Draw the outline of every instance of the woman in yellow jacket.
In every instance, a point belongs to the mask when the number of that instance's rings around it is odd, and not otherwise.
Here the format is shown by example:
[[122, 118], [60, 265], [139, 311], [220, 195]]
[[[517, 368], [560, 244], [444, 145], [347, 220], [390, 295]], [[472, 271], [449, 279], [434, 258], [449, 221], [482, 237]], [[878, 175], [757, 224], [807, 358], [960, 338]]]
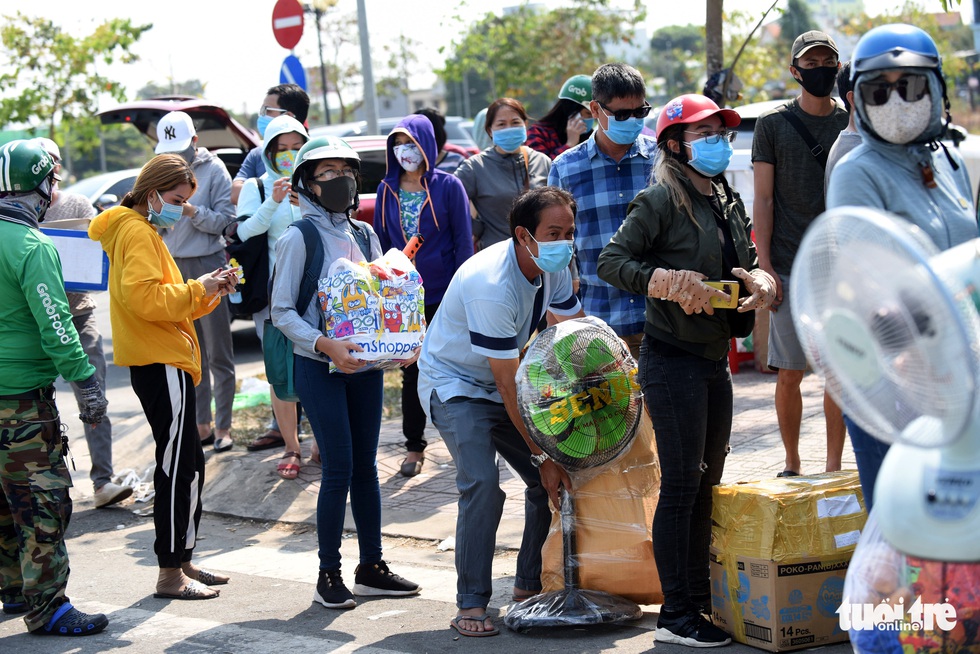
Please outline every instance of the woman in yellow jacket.
[[208, 585], [228, 583], [227, 577], [199, 569], [191, 563], [202, 508], [200, 496], [204, 481], [204, 455], [196, 427], [194, 386], [201, 380], [200, 348], [193, 321], [215, 309], [220, 297], [232, 291], [237, 281], [234, 271], [218, 270], [185, 283], [158, 230], [172, 227], [180, 218], [182, 209], [197, 187], [192, 171], [180, 156], [170, 154], [155, 157], [142, 168], [132, 191], [123, 198], [121, 205], [103, 212], [90, 223], [89, 237], [100, 242], [110, 261], [110, 307], [115, 365], [130, 366], [132, 385], [154, 434], [156, 459], [154, 519], [156, 534], [154, 547], [160, 569], [155, 596], [176, 599], [209, 599], [219, 594]]

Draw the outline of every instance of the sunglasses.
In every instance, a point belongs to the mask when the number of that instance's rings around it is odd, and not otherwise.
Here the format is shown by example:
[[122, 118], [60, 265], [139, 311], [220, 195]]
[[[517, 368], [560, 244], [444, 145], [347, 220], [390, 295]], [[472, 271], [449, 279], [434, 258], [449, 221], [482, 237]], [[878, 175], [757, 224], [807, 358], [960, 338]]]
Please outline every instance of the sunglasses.
[[647, 117], [652, 109], [652, 106], [646, 102], [641, 107], [630, 109], [623, 109], [614, 111], [610, 110], [607, 106], [600, 102], [599, 105], [607, 117], [614, 117], [616, 121], [625, 121], [631, 117], [641, 119]]
[[905, 74], [893, 83], [882, 80], [877, 80], [860, 83], [861, 97], [867, 106], [880, 106], [888, 102], [892, 89], [896, 89], [903, 101], [908, 102], [918, 101], [929, 93], [928, 80], [927, 76], [919, 74]]

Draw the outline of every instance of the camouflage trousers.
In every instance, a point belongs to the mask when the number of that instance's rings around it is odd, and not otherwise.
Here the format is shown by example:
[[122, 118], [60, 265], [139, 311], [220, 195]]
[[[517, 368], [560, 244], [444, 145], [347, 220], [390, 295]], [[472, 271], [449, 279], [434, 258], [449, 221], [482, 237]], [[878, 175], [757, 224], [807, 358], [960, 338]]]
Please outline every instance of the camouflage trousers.
[[26, 601], [29, 608], [25, 621], [30, 632], [41, 628], [67, 599], [65, 594], [69, 573], [69, 563], [64, 536], [73, 510], [68, 488], [73, 484], [65, 462], [65, 447], [62, 441], [60, 420], [53, 400], [0, 400], [0, 595], [5, 603]]

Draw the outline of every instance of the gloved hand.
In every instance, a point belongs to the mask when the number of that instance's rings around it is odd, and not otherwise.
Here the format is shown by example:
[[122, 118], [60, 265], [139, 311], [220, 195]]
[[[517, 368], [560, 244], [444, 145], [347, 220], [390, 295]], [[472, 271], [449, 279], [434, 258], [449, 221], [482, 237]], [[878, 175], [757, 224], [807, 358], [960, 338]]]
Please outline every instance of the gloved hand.
[[668, 270], [661, 268], [656, 268], [648, 284], [648, 296], [677, 302], [687, 315], [704, 312], [709, 315], [713, 315], [714, 309], [710, 304], [710, 298], [715, 297], [727, 300], [730, 296], [719, 289], [708, 286], [701, 281], [707, 277], [701, 273], [689, 270]]
[[106, 411], [108, 404], [104, 392], [94, 374], [88, 379], [79, 383], [79, 390], [82, 406], [82, 411], [78, 418], [85, 424], [94, 425], [100, 423], [106, 415]]
[[740, 301], [737, 311], [742, 312], [769, 308], [776, 296], [776, 281], [770, 274], [760, 268], [754, 270], [750, 272], [738, 267], [732, 269], [732, 274], [742, 280], [750, 295]]

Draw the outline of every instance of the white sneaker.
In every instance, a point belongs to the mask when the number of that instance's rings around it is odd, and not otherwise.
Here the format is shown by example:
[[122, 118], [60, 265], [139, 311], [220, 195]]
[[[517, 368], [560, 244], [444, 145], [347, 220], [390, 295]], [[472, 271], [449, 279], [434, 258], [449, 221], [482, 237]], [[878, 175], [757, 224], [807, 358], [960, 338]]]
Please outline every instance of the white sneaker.
[[119, 485], [109, 482], [94, 492], [95, 508], [101, 508], [106, 507], [121, 501], [131, 496], [133, 492], [133, 487]]

